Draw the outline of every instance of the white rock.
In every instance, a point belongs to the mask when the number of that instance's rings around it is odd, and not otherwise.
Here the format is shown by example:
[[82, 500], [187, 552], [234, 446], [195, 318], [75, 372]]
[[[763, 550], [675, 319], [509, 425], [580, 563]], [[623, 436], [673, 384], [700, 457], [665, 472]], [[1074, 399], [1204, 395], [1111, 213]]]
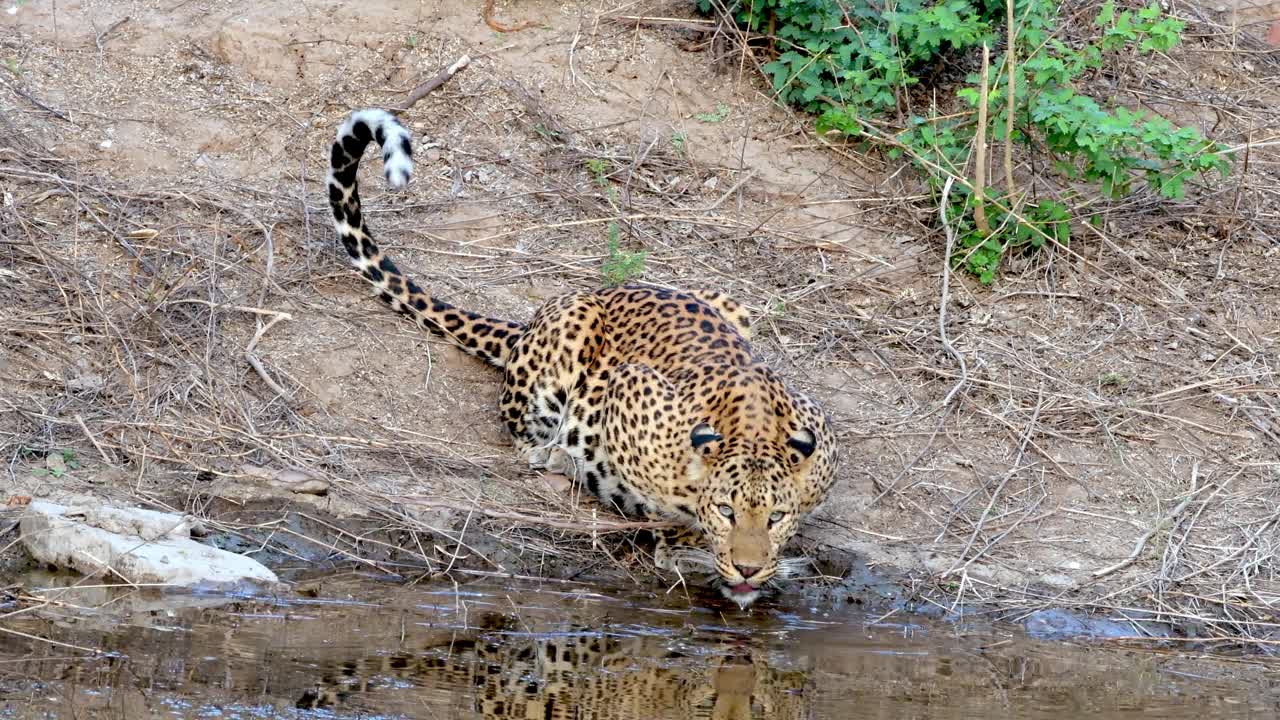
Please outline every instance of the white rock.
[[37, 560], [90, 575], [104, 575], [138, 584], [159, 584], [177, 588], [198, 588], [204, 590], [243, 590], [253, 586], [269, 586], [278, 583], [276, 575], [255, 560], [193, 541], [188, 536], [194, 524], [192, 519], [172, 514], [140, 509], [105, 507], [68, 507], [35, 500], [28, 506], [20, 522], [21, 541]]
[[200, 524], [195, 518], [168, 513], [137, 508], [120, 508], [108, 506], [72, 508], [64, 513], [64, 517], [83, 515], [83, 522], [90, 526], [121, 535], [132, 536], [151, 541], [166, 539], [178, 540], [189, 539], [193, 528]]

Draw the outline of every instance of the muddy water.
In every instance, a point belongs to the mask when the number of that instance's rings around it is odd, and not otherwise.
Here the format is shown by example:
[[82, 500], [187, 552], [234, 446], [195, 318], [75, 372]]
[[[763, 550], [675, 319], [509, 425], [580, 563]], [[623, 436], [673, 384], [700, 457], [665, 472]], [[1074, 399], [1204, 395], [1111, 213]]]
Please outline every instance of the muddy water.
[[[1028, 640], [1011, 631], [905, 619], [842, 615], [775, 606], [744, 613], [695, 607], [686, 598], [614, 593], [577, 585], [484, 585], [400, 587], [347, 576], [310, 584], [310, 596], [283, 599], [171, 598], [139, 592], [93, 590], [60, 596], [61, 605], [8, 616], [2, 625], [47, 641], [0, 632], [0, 718], [859, 718], [1197, 718], [1271, 718], [1280, 710], [1280, 691], [1260, 673], [1245, 681], [1236, 677], [1238, 666], [1193, 663], [1150, 652], [1126, 652]], [[77, 648], [93, 648], [106, 654], [90, 658]]]

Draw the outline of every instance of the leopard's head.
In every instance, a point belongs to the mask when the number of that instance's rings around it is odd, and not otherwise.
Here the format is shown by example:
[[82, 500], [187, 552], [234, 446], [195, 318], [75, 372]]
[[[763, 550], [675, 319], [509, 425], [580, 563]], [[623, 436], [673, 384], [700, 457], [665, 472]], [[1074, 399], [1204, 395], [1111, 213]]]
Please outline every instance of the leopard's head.
[[696, 510], [698, 523], [711, 548], [719, 586], [724, 596], [745, 608], [757, 600], [763, 587], [772, 580], [786, 578], [805, 566], [782, 558], [781, 551], [798, 530], [804, 517], [823, 499], [833, 475], [828, 435], [810, 427], [785, 428], [759, 436], [723, 437], [709, 422], [696, 424], [689, 437], [692, 452], [686, 471], [690, 484], [701, 489]]
[[809, 673], [808, 669], [787, 669], [775, 668], [764, 650], [737, 648], [737, 652], [722, 657], [707, 670], [704, 681], [694, 687], [687, 716], [717, 720], [749, 720], [760, 717], [781, 720], [808, 718], [812, 715]]

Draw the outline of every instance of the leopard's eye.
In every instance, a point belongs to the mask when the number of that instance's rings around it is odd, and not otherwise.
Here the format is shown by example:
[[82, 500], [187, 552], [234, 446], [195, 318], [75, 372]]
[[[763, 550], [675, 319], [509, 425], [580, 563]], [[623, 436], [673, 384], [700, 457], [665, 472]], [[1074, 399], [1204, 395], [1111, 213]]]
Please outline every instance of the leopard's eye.
[[727, 505], [720, 505], [718, 509], [723, 516], [727, 518], [732, 518], [734, 515], [734, 511], [732, 507], [726, 504]]
[[782, 520], [785, 515], [784, 511], [774, 511], [769, 517], [769, 521], [770, 525], [776, 524]]

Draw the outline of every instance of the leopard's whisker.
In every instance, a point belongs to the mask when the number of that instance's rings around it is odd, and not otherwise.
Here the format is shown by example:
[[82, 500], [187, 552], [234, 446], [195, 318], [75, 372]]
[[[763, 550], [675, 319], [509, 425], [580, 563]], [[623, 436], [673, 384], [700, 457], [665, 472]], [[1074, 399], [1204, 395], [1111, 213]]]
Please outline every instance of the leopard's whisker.
[[703, 570], [716, 571], [716, 560], [714, 555], [708, 551], [696, 548], [680, 548], [673, 553], [676, 560], [691, 567]]
[[775, 577], [782, 579], [791, 579], [805, 574], [813, 569], [813, 563], [812, 558], [801, 556], [799, 557], [783, 558], [778, 561], [778, 569]]

